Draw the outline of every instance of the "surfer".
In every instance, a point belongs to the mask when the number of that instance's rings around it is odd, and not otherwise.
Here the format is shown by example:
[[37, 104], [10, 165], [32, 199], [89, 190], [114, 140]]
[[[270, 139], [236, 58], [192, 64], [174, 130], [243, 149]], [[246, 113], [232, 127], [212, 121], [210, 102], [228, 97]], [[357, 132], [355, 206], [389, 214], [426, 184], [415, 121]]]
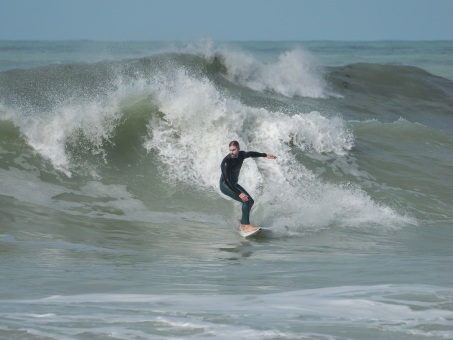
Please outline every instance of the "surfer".
[[265, 157], [269, 159], [276, 159], [276, 156], [269, 154], [250, 151], [246, 152], [240, 150], [240, 144], [236, 141], [231, 141], [229, 144], [229, 154], [221, 161], [221, 168], [220, 189], [222, 193], [242, 203], [242, 217], [240, 223], [240, 228], [243, 233], [251, 233], [256, 232], [259, 228], [250, 224], [249, 217], [250, 211], [254, 203], [253, 198], [247, 193], [245, 189], [238, 184], [239, 175], [244, 159], [252, 157], [254, 158], [259, 157]]

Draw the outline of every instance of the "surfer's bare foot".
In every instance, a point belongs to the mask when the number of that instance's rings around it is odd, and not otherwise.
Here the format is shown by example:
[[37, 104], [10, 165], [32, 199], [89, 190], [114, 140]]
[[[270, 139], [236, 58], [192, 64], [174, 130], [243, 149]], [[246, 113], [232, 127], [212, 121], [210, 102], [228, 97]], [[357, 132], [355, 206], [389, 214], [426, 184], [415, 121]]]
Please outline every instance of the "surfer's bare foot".
[[242, 224], [241, 223], [240, 228], [243, 232], [248, 232], [246, 233], [250, 232], [255, 231], [259, 229], [260, 229], [260, 228], [253, 226], [249, 224]]

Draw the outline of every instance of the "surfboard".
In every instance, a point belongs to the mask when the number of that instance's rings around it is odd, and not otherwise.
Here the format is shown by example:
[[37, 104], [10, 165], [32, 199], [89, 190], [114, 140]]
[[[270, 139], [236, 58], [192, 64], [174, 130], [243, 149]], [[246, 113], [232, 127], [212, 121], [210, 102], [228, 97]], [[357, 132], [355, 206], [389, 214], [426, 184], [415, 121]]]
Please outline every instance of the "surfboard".
[[250, 232], [246, 232], [241, 230], [239, 230], [242, 237], [243, 236], [244, 238], [248, 238], [249, 237], [258, 235], [263, 229], [260, 226], [259, 228], [255, 230]]

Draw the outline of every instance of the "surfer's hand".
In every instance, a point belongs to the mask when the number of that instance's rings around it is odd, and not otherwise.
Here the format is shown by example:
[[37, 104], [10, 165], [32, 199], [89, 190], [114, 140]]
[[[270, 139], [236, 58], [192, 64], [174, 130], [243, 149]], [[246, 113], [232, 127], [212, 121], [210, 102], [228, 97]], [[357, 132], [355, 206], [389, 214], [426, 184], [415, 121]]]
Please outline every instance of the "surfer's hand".
[[266, 158], [271, 159], [276, 159], [277, 157], [271, 154], [267, 154]]
[[249, 199], [249, 198], [245, 193], [241, 193], [239, 196], [243, 202], [247, 202]]

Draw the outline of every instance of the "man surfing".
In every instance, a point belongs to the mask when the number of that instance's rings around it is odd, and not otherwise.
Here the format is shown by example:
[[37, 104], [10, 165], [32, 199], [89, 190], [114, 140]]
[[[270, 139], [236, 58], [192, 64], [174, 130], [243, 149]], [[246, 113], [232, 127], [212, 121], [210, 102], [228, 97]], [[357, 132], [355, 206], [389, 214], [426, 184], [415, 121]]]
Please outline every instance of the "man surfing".
[[246, 191], [243, 187], [238, 184], [239, 175], [244, 159], [252, 157], [254, 158], [259, 157], [265, 157], [269, 159], [276, 159], [276, 156], [269, 154], [251, 151], [247, 152], [240, 150], [240, 144], [236, 141], [229, 142], [229, 154], [221, 161], [221, 168], [220, 189], [222, 193], [242, 203], [242, 217], [240, 223], [240, 228], [243, 236], [249, 236], [261, 230], [261, 228], [251, 225], [249, 219], [250, 211], [254, 203], [253, 199]]

